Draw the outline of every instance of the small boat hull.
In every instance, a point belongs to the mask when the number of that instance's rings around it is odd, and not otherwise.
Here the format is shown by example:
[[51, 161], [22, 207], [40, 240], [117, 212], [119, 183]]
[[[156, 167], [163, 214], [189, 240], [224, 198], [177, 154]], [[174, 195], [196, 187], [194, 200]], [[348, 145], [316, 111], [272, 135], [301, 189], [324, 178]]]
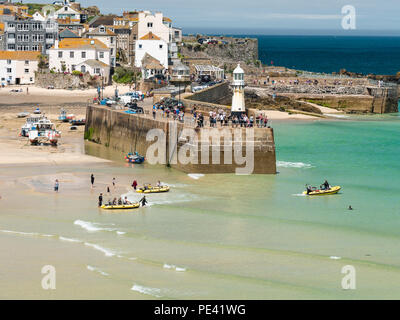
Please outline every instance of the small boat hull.
[[102, 205], [101, 208], [105, 210], [129, 210], [139, 208], [140, 204], [141, 203], [132, 203], [134, 204], [124, 205]]
[[324, 195], [328, 195], [337, 194], [341, 189], [341, 187], [339, 186], [335, 186], [327, 190], [315, 190], [307, 194], [307, 191], [304, 191], [303, 194], [306, 195], [311, 196]]
[[139, 188], [135, 191], [138, 193], [157, 193], [168, 192], [170, 190], [169, 186], [164, 186], [162, 187], [150, 187], [147, 189], [141, 188]]

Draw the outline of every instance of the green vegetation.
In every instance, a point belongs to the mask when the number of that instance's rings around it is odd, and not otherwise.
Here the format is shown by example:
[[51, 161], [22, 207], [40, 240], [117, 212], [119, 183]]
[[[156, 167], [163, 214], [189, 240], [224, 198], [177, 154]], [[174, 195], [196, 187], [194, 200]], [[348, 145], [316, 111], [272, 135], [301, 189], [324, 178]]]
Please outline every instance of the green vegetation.
[[328, 103], [317, 100], [309, 99], [305, 100], [310, 103], [313, 103], [323, 107], [327, 107], [329, 108], [331, 107]]
[[141, 75], [141, 73], [140, 72], [136, 72], [132, 70], [121, 67], [117, 67], [115, 70], [115, 74], [113, 76], [113, 80], [117, 83], [125, 84], [132, 83], [140, 79]]
[[72, 70], [72, 75], [80, 76], [83, 75], [80, 71], [76, 70], [74, 70], [73, 72]]
[[87, 140], [92, 140], [94, 132], [94, 128], [92, 127], [90, 127], [87, 132], [86, 130], [84, 134], [84, 139]]

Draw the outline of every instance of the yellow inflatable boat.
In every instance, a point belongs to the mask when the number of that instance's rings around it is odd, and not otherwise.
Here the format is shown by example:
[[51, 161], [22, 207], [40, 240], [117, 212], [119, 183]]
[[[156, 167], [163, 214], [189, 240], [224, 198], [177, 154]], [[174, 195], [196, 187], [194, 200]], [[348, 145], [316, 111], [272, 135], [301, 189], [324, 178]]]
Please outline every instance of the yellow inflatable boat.
[[134, 204], [118, 205], [111, 205], [105, 204], [101, 206], [102, 209], [109, 210], [123, 210], [134, 209], [139, 208], [140, 204], [141, 203], [132, 203]]
[[149, 185], [150, 186], [138, 188], [136, 191], [138, 193], [155, 193], [168, 192], [170, 188], [169, 187], [169, 186], [154, 187]]
[[314, 190], [311, 192], [307, 194], [307, 191], [305, 191], [302, 193], [309, 196], [318, 195], [329, 195], [338, 193], [341, 189], [341, 187], [339, 186], [334, 186], [329, 189], [325, 190]]

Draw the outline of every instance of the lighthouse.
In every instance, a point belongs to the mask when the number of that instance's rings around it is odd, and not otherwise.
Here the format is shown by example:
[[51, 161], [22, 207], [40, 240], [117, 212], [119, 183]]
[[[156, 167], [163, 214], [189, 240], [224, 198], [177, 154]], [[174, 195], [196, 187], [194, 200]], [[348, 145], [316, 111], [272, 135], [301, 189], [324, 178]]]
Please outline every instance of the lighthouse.
[[241, 114], [245, 112], [245, 104], [244, 89], [245, 85], [244, 78], [244, 72], [242, 68], [241, 69], [240, 64], [239, 63], [233, 72], [233, 80], [231, 86], [233, 90], [232, 104], [231, 109], [231, 113], [237, 115]]

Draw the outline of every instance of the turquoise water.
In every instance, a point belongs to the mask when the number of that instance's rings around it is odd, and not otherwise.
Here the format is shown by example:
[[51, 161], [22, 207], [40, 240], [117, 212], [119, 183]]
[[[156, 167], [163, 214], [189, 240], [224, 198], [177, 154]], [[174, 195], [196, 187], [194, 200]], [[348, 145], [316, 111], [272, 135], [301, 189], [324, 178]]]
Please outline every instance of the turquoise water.
[[[103, 150], [97, 145], [87, 144], [86, 152], [116, 160], [111, 163], [92, 166], [73, 166], [19, 167], [17, 171], [0, 167], [0, 179], [9, 182], [1, 188], [3, 210], [0, 216], [1, 257], [7, 271], [0, 274], [0, 282], [5, 289], [2, 297], [61, 298], [183, 299], [315, 299], [400, 298], [400, 185], [400, 143], [399, 138], [400, 118], [397, 114], [374, 117], [355, 117], [342, 121], [272, 122], [275, 132], [279, 174], [242, 176], [228, 174], [191, 177], [184, 173], [159, 166], [129, 166], [122, 161], [122, 155]], [[127, 212], [110, 213], [97, 209], [97, 197], [111, 182], [112, 176], [117, 178], [117, 188], [112, 196], [126, 195], [133, 201], [140, 197], [131, 191], [130, 183], [136, 178], [139, 183], [161, 181], [171, 186], [170, 193], [149, 195], [150, 206]], [[324, 179], [343, 188], [340, 194], [321, 197], [306, 197], [301, 194], [306, 183], [320, 185]], [[57, 289], [52, 295], [40, 289], [40, 267], [46, 264], [57, 266]], [[357, 276], [357, 290], [342, 290], [342, 269], [345, 265], [354, 266]], [[55, 177], [61, 180], [60, 193], [56, 195], [52, 190]], [[88, 187], [91, 172], [96, 175], [95, 190]], [[354, 211], [346, 210], [349, 205], [353, 205]]]

